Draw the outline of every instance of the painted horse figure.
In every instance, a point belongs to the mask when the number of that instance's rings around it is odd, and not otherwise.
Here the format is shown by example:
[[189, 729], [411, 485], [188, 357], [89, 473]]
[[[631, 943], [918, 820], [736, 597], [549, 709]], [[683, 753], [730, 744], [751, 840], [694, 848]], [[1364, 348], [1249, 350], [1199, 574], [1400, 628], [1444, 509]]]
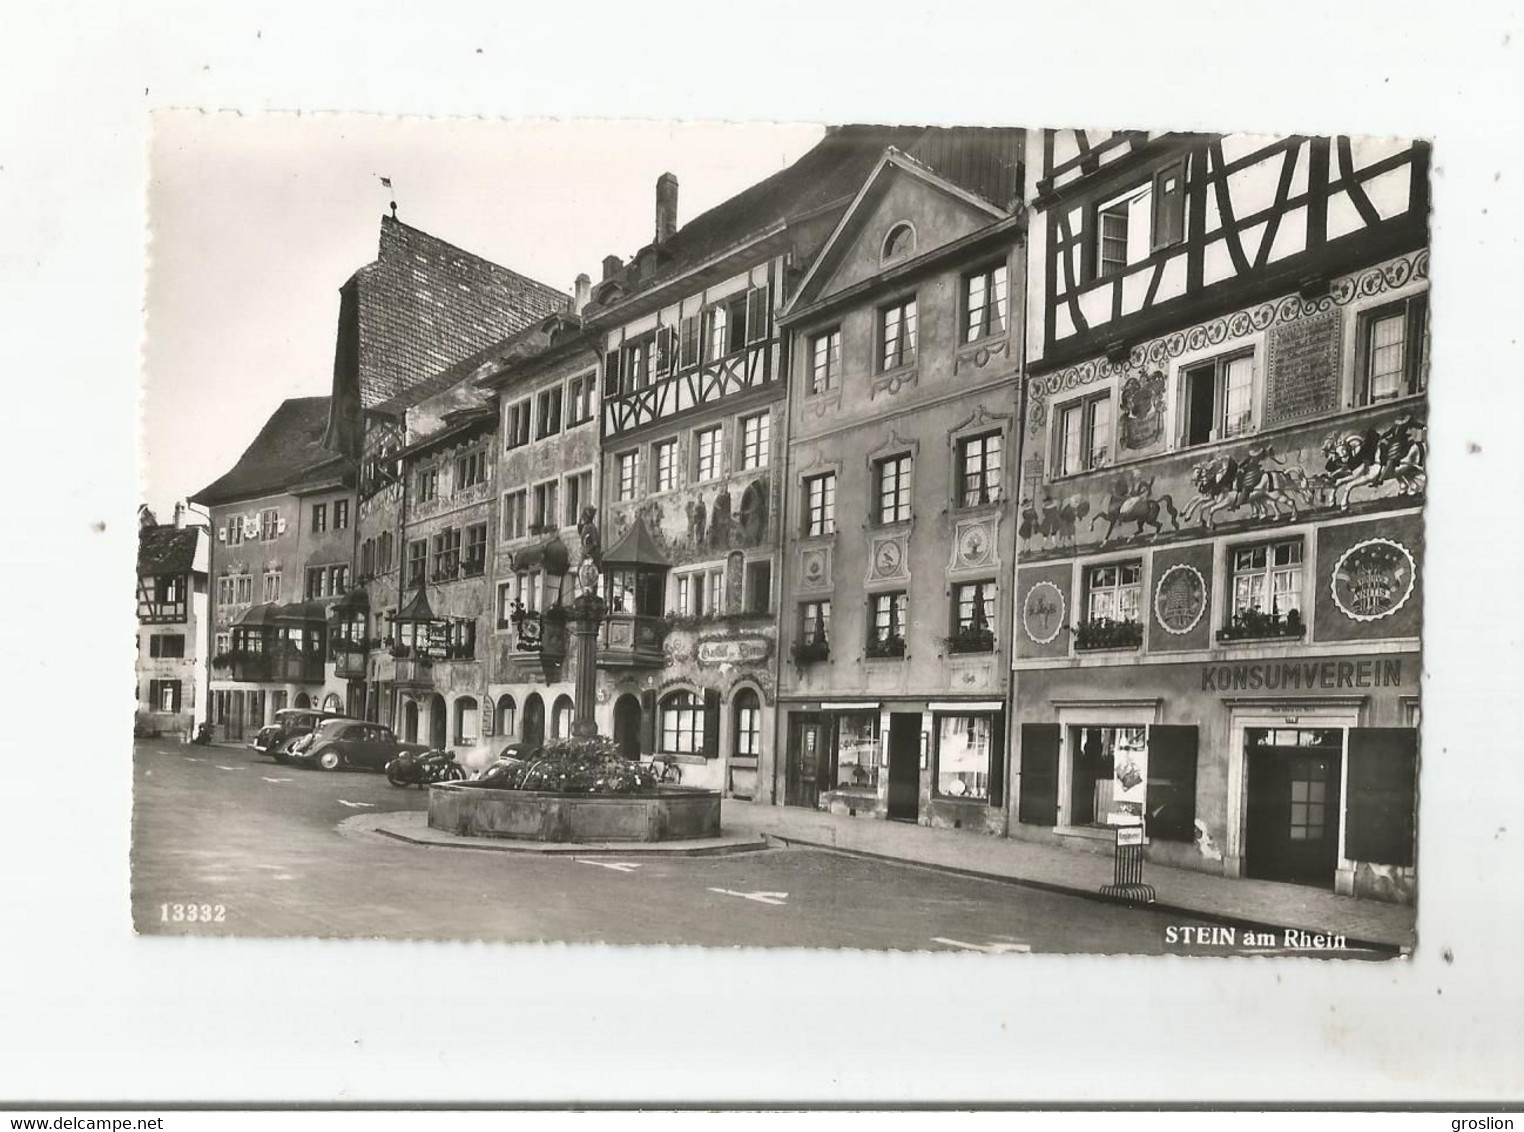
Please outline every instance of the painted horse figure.
[[1187, 505], [1183, 513], [1187, 521], [1199, 515], [1204, 526], [1213, 527], [1213, 515], [1249, 507], [1251, 520], [1280, 518], [1283, 506], [1295, 520], [1299, 505], [1311, 506], [1310, 486], [1304, 472], [1298, 467], [1267, 468], [1262, 465], [1267, 460], [1282, 464], [1269, 445], [1249, 448], [1241, 459], [1225, 453], [1212, 457], [1193, 467], [1191, 477], [1198, 494]]
[[1118, 524], [1136, 523], [1135, 537], [1143, 536], [1145, 526], [1152, 526], [1156, 535], [1165, 529], [1160, 510], [1166, 510], [1176, 530], [1180, 530], [1180, 516], [1170, 495], [1166, 494], [1153, 498], [1154, 477], [1146, 478], [1133, 474], [1125, 474], [1114, 479], [1105, 507], [1092, 518], [1091, 529], [1103, 519], [1109, 524], [1101, 543], [1109, 542]]
[[1334, 434], [1324, 441], [1326, 468], [1317, 478], [1326, 491], [1331, 491], [1334, 504], [1341, 510], [1349, 509], [1354, 489], [1365, 487], [1376, 489], [1389, 480], [1397, 485], [1400, 495], [1421, 495], [1426, 485], [1426, 428], [1405, 414], [1379, 434], [1374, 430]]

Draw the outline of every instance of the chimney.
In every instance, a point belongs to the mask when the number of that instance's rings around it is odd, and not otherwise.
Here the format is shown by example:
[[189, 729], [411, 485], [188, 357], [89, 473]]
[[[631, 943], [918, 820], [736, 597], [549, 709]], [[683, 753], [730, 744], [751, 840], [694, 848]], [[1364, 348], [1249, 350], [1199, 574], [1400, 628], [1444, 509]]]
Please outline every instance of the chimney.
[[654, 242], [659, 245], [666, 242], [677, 230], [678, 188], [678, 181], [675, 175], [670, 172], [665, 172], [658, 178], [656, 188], [655, 231]]
[[585, 273], [579, 273], [575, 280], [572, 307], [572, 314], [580, 315], [591, 299], [591, 282], [589, 276]]
[[174, 506], [173, 511], [173, 524], [176, 530], [184, 529], [184, 524], [185, 508], [182, 502], [177, 501]]
[[621, 274], [623, 267], [623, 260], [617, 255], [605, 256], [602, 262], [602, 281], [606, 282]]

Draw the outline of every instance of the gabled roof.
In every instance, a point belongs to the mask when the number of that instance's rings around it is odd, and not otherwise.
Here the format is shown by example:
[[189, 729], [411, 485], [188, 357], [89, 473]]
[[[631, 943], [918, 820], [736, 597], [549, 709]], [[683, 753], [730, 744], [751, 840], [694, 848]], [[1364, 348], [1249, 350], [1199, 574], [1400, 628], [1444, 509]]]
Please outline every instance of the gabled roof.
[[645, 565], [670, 567], [670, 560], [658, 544], [648, 528], [643, 517], [637, 516], [633, 523], [615, 543], [602, 553], [601, 564], [616, 566]]
[[993, 223], [1010, 215], [1009, 211], [954, 183], [893, 147], [885, 150], [809, 267], [786, 308], [786, 312], [809, 302], [828, 279], [849, 248], [860, 218], [870, 213], [883, 197], [888, 185], [897, 174], [915, 178], [933, 190], [957, 199], [969, 208], [985, 215]]
[[424, 622], [436, 620], [435, 615], [427, 598], [425, 586], [419, 585], [413, 594], [393, 617], [393, 621], [405, 621]]
[[289, 398], [279, 406], [235, 464], [232, 469], [190, 497], [191, 501], [210, 506], [282, 492], [291, 481], [300, 479], [305, 469], [330, 462], [334, 455], [321, 445], [328, 421], [330, 397]]
[[392, 218], [383, 215], [377, 259], [356, 272], [345, 286], [355, 291], [354, 315], [358, 323], [357, 363], [361, 409], [371, 409], [402, 394], [420, 382], [568, 307], [571, 298], [561, 291], [471, 253]]
[[205, 528], [197, 526], [175, 527], [172, 523], [139, 528], [138, 575], [155, 575], [184, 574], [193, 570], [199, 539]]

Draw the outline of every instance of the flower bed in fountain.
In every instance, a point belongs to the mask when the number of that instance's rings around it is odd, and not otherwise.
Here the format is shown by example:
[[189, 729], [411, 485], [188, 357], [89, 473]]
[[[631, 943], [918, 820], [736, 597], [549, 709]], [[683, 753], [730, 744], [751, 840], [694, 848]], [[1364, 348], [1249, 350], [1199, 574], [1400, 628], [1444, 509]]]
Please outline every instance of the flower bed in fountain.
[[525, 759], [496, 764], [478, 780], [430, 786], [428, 823], [431, 828], [460, 835], [510, 838], [556, 842], [657, 841], [718, 837], [720, 832], [720, 794], [716, 791], [660, 784], [649, 765], [621, 757], [616, 742], [606, 737], [554, 740]]

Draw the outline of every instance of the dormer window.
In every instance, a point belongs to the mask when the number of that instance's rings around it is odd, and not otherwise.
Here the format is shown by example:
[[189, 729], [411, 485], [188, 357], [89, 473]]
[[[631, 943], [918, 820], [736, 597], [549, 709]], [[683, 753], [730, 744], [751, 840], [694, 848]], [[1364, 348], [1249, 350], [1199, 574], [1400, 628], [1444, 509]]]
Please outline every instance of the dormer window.
[[911, 254], [915, 249], [915, 231], [909, 223], [902, 222], [893, 226], [885, 237], [881, 259], [885, 263]]

